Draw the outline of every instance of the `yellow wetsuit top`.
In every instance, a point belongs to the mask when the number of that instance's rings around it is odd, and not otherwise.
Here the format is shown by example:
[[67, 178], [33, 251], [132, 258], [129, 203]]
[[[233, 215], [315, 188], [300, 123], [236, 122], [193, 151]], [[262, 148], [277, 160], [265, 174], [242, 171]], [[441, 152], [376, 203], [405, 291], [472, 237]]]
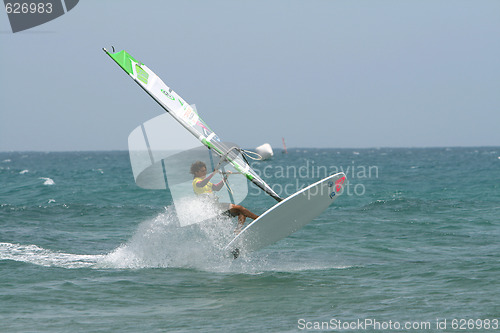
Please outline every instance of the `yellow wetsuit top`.
[[204, 179], [200, 177], [195, 177], [192, 183], [194, 193], [198, 195], [202, 194], [211, 193], [214, 191], [212, 189], [213, 183], [209, 182], [204, 186], [202, 187], [198, 187], [197, 184], [199, 181], [203, 181]]

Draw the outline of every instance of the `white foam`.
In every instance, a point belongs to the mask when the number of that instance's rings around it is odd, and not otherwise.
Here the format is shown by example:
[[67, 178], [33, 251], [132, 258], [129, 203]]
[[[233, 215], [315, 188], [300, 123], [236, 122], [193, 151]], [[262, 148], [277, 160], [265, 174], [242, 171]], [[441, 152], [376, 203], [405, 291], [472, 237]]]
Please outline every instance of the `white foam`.
[[25, 245], [6, 243], [0, 243], [0, 260], [11, 260], [29, 263], [42, 266], [49, 267], [76, 268], [90, 267], [95, 266], [101, 256], [99, 255], [80, 255], [56, 252], [41, 248], [35, 245]]
[[41, 177], [38, 179], [42, 179], [46, 181], [42, 184], [45, 185], [49, 185], [47, 186], [54, 185], [55, 185], [55, 183], [51, 178]]
[[162, 267], [191, 268], [206, 269], [214, 265], [218, 265], [222, 263], [227, 263], [227, 259], [221, 255], [220, 249], [231, 237], [234, 227], [229, 218], [216, 218], [205, 224], [180, 227], [171, 206], [166, 211], [155, 218], [141, 223], [130, 241], [122, 245], [104, 257], [100, 264], [107, 267], [120, 268], [131, 268]]
[[29, 172], [30, 171], [26, 169], [21, 171], [20, 170], [19, 174], [25, 174]]

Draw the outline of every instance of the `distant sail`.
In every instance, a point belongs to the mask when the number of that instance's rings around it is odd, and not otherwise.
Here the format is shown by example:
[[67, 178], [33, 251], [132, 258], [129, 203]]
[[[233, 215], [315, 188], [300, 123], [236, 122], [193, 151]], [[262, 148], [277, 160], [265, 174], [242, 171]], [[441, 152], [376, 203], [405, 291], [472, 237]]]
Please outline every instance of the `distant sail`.
[[284, 137], [282, 137], [283, 149], [284, 147], [283, 153], [285, 153], [286, 155], [287, 151], [287, 150]]
[[262, 180], [246, 161], [239, 148], [226, 146], [201, 118], [193, 108], [176, 93], [163, 82], [156, 74], [145, 65], [133, 58], [130, 54], [123, 50], [115, 53], [111, 53], [103, 49], [112, 59], [162, 107], [184, 127], [207, 147], [212, 150], [220, 157], [232, 164], [237, 171], [246, 176], [246, 178], [255, 184], [276, 200], [279, 201], [283, 200], [279, 195], [275, 193], [269, 185]]

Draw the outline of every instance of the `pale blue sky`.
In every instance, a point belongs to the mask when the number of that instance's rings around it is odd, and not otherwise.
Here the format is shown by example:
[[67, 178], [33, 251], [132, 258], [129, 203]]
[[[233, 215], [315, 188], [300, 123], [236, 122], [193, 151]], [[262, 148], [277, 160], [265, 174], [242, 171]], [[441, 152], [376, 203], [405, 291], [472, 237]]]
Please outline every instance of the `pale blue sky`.
[[113, 63], [102, 51], [101, 47], [124, 49], [157, 73], [165, 82], [190, 103], [195, 103], [201, 116], [224, 139], [251, 148], [267, 142], [279, 149], [283, 135], [289, 147], [404, 147], [500, 145], [500, 1], [336, 1], [330, 0], [288, 1], [108, 1], [84, 0], [62, 17], [24, 32], [12, 34], [6, 13], [0, 13], [0, 151], [25, 150], [59, 151], [127, 149], [127, 136], [134, 128], [164, 111]]

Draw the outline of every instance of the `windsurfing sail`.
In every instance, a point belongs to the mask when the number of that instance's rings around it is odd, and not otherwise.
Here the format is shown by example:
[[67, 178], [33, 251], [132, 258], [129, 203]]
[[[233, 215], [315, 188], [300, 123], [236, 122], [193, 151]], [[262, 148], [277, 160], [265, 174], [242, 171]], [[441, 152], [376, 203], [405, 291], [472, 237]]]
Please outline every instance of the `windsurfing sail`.
[[134, 58], [124, 50], [114, 53], [109, 52], [103, 47], [104, 52], [108, 55], [142, 88], [169, 114], [208, 148], [217, 154], [221, 159], [221, 161], [227, 161], [232, 164], [235, 169], [277, 201], [283, 200], [268, 184], [261, 179], [255, 171], [251, 168], [241, 150], [241, 149], [222, 143], [216, 134], [208, 126], [193, 108], [184, 100], [161, 80], [156, 74], [145, 65]]

